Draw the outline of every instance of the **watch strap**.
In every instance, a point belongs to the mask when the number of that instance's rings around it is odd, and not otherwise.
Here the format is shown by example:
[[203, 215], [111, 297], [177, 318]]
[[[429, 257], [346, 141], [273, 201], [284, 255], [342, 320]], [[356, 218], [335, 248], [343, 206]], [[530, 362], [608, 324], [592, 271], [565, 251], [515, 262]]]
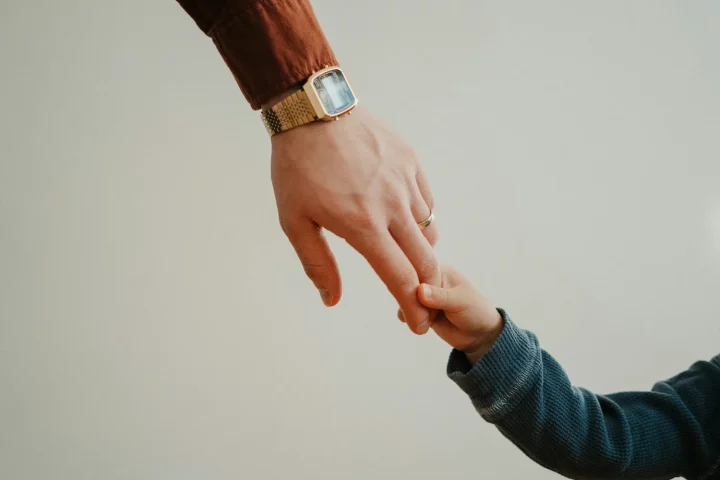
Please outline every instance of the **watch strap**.
[[261, 113], [263, 122], [270, 136], [272, 136], [282, 132], [317, 120], [314, 110], [304, 90], [300, 90], [287, 97], [277, 104]]

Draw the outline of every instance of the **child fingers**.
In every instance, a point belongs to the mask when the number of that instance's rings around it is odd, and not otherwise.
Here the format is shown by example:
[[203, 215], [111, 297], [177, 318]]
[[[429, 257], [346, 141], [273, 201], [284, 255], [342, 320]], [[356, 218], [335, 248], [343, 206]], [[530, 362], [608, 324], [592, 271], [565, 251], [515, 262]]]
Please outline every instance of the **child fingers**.
[[418, 298], [421, 304], [429, 308], [447, 311], [448, 312], [457, 312], [463, 310], [466, 306], [466, 301], [462, 293], [462, 289], [458, 288], [442, 288], [426, 284], [421, 284], [418, 288]]

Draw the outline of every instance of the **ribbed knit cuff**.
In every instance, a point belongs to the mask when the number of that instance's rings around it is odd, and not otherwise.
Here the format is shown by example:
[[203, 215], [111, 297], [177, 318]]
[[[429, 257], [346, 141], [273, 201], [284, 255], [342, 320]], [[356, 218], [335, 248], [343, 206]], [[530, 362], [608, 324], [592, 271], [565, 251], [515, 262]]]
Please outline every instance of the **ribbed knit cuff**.
[[504, 328], [493, 346], [474, 366], [469, 363], [464, 353], [453, 349], [448, 362], [447, 369], [448, 376], [469, 395], [479, 413], [489, 422], [495, 422], [514, 409], [523, 399], [528, 390], [538, 381], [541, 368], [541, 351], [536, 337], [530, 332], [522, 330], [515, 325], [504, 310], [498, 309], [505, 322]]

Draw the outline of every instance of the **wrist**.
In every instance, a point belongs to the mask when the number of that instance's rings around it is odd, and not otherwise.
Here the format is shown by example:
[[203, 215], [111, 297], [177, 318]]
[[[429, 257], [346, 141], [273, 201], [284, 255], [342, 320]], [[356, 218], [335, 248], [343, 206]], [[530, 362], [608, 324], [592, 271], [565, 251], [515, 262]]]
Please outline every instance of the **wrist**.
[[273, 136], [318, 120], [326, 121], [335, 120], [348, 113], [356, 106], [358, 101], [353, 92], [341, 68], [337, 66], [328, 66], [315, 72], [301, 84], [297, 84], [281, 93], [270, 97], [267, 102], [263, 102], [261, 116], [269, 135]]
[[485, 333], [475, 346], [465, 350], [463, 352], [471, 365], [475, 365], [484, 355], [488, 353], [495, 343], [502, 332], [504, 325], [504, 321], [501, 315], [497, 311], [497, 320], [494, 326]]

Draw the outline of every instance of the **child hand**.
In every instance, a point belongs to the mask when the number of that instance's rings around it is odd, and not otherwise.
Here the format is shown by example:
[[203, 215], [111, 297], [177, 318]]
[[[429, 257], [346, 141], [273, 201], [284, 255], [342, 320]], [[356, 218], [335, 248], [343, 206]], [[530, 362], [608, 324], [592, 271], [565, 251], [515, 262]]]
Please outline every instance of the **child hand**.
[[446, 266], [442, 266], [442, 288], [421, 283], [418, 288], [418, 298], [421, 304], [429, 308], [439, 310], [438, 316], [433, 322], [432, 327], [438, 335], [451, 346], [465, 353], [470, 363], [474, 365], [484, 354], [488, 352], [502, 331], [504, 324], [502, 317], [496, 309], [484, 296], [479, 293], [465, 277], [455, 270]]

